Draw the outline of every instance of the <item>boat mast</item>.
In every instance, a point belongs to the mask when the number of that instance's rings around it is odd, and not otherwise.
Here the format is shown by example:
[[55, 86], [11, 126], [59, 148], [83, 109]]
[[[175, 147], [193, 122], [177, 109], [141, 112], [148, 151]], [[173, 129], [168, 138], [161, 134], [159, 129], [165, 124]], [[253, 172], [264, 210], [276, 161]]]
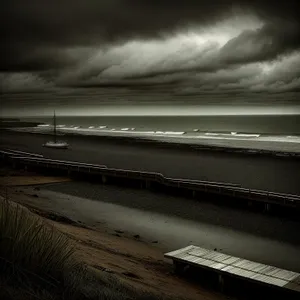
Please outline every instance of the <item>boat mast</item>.
[[54, 123], [53, 121], [54, 125], [54, 142], [55, 144], [57, 140], [56, 137], [56, 120], [55, 109], [54, 111]]

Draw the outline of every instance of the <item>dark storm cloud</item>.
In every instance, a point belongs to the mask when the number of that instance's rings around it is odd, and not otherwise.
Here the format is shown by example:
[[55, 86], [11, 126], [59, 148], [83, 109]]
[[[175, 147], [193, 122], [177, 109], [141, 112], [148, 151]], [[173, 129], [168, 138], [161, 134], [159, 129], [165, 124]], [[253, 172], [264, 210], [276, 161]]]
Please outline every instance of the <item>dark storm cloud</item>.
[[[166, 33], [174, 32], [186, 26], [211, 25], [235, 11], [236, 7], [249, 11], [265, 20], [267, 25], [259, 32], [247, 32], [243, 33], [225, 47], [223, 53], [229, 61], [242, 61], [245, 53], [247, 60], [263, 60], [299, 46], [299, 6], [298, 1], [281, 1], [275, 5], [274, 1], [219, 0], [191, 1], [184, 1], [154, 0], [150, 1], [130, 0], [104, 0], [100, 1], [92, 0], [88, 1], [70, 0], [7, 0], [2, 2], [0, 14], [0, 40], [2, 51], [0, 59], [0, 66], [2, 71], [17, 71], [42, 70], [63, 67], [73, 62], [69, 58], [64, 56], [63, 49], [72, 47], [94, 45], [105, 47], [111, 43], [124, 41], [128, 39], [161, 37]], [[247, 48], [250, 42], [253, 52], [249, 56]], [[230, 56], [234, 56], [235, 48], [238, 48], [236, 59]]]
[[278, 55], [287, 51], [299, 48], [300, 44], [300, 26], [296, 22], [288, 20], [282, 20], [281, 23], [267, 24], [260, 29], [252, 30], [247, 30], [243, 32], [238, 36], [229, 41], [221, 50], [220, 56], [228, 63], [243, 63], [261, 61], [272, 59]]
[[7, 106], [17, 106], [20, 100], [33, 105], [60, 100], [62, 105], [92, 101], [104, 103], [115, 103], [133, 101], [185, 102], [210, 103], [215, 101], [242, 102], [286, 101], [299, 104], [300, 78], [300, 14], [298, 1], [281, 1], [277, 4], [273, 1], [217, 0], [190, 1], [146, 0], [5, 0], [1, 2], [0, 17], [0, 92], [1, 101]]

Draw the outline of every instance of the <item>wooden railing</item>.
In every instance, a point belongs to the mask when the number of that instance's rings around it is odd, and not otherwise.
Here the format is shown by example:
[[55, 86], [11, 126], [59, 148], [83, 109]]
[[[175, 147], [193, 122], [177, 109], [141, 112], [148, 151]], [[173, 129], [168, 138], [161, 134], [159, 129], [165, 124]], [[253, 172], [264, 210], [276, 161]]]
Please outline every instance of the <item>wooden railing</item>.
[[197, 192], [197, 191], [239, 198], [270, 204], [275, 204], [283, 206], [288, 206], [300, 208], [300, 195], [277, 193], [267, 191], [244, 188], [236, 184], [189, 179], [168, 177], [160, 173], [122, 169], [110, 168], [105, 165], [97, 165], [78, 162], [57, 160], [49, 159], [37, 154], [11, 150], [5, 150], [0, 152], [0, 156], [3, 158], [8, 158], [12, 163], [30, 166], [36, 166], [73, 172], [85, 173], [102, 175], [107, 177], [124, 178], [146, 182], [150, 184], [157, 183], [163, 186], [174, 188], [178, 188]]

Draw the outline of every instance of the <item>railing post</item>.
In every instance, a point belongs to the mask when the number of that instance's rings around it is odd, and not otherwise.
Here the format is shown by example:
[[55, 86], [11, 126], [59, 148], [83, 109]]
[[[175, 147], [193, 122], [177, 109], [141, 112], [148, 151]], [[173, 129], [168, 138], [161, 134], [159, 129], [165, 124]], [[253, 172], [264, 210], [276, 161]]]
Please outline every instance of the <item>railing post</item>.
[[220, 273], [218, 276], [218, 284], [220, 292], [223, 292], [224, 290], [224, 279], [222, 274]]
[[151, 186], [151, 181], [150, 180], [146, 180], [146, 189], [149, 189]]
[[[289, 195], [281, 193], [276, 193], [260, 190], [252, 190], [247, 188], [237, 187], [237, 185], [223, 184], [215, 182], [201, 181], [185, 179], [180, 179], [165, 177], [163, 174], [151, 172], [138, 172], [130, 170], [124, 170], [109, 168], [104, 166], [72, 162], [55, 160], [45, 158], [27, 157], [26, 156], [22, 157], [0, 151], [0, 157], [8, 157], [9, 161], [12, 165], [14, 169], [20, 167], [24, 167], [25, 170], [28, 169], [32, 166], [40, 166], [44, 169], [48, 168], [55, 169], [60, 169], [67, 170], [69, 176], [72, 171], [77, 172], [81, 170], [91, 173], [96, 173], [96, 169], [106, 170], [106, 175], [102, 175], [101, 181], [107, 184], [108, 176], [116, 175], [115, 176], [125, 177], [141, 180], [140, 187], [148, 189], [157, 183], [163, 185], [187, 189], [194, 199], [199, 191], [223, 194], [246, 199], [245, 203], [249, 206], [255, 205], [256, 202], [263, 206], [264, 211], [268, 212], [273, 209], [272, 204], [287, 206], [297, 206], [300, 201], [300, 197], [296, 195]], [[139, 173], [139, 177], [135, 175]], [[99, 172], [101, 177], [101, 172]]]
[[180, 275], [184, 272], [185, 266], [185, 264], [181, 262], [173, 260], [174, 270], [176, 274]]
[[269, 203], [265, 203], [265, 211], [267, 212], [271, 210], [271, 204]]

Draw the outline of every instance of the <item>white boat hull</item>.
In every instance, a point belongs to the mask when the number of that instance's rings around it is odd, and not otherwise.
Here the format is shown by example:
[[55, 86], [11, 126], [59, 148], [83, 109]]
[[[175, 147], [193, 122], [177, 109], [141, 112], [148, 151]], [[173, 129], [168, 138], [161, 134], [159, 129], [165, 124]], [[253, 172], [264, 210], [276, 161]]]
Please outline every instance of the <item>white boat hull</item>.
[[54, 142], [50, 141], [42, 145], [45, 147], [59, 149], [67, 149], [69, 146], [69, 144], [65, 142]]

